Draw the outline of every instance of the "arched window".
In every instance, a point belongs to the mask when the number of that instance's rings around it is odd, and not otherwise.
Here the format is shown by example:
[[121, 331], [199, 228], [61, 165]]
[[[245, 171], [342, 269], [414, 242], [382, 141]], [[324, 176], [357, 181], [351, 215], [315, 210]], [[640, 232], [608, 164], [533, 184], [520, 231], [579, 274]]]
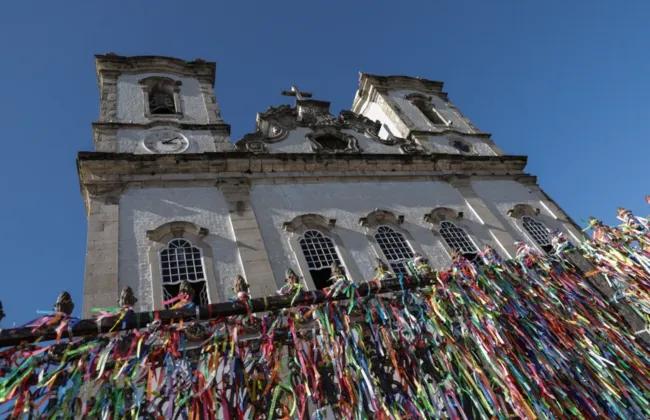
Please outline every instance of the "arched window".
[[481, 258], [478, 258], [479, 251], [465, 230], [448, 221], [441, 221], [439, 232], [449, 247], [460, 253], [469, 260], [475, 262], [479, 262]]
[[548, 253], [552, 250], [552, 246], [551, 241], [549, 235], [549, 229], [541, 222], [532, 217], [525, 215], [521, 217], [521, 221], [523, 226], [528, 233], [543, 250]]
[[152, 88], [151, 92], [149, 94], [149, 109], [151, 114], [158, 115], [164, 115], [175, 114], [176, 110], [173, 92], [167, 89], [166, 86], [161, 86], [159, 85]]
[[328, 281], [331, 276], [331, 264], [335, 262], [342, 265], [333, 240], [317, 230], [306, 230], [298, 242], [304, 255], [312, 279], [317, 289], [322, 289], [329, 286]]
[[407, 262], [413, 258], [414, 254], [412, 249], [402, 234], [385, 225], [380, 225], [374, 236], [388, 263], [395, 274], [399, 274], [408, 275]]
[[145, 109], [145, 116], [149, 118], [170, 118], [178, 118], [182, 117], [180, 102], [180, 88], [183, 82], [166, 77], [153, 76], [138, 80], [143, 90]]
[[177, 238], [170, 241], [166, 247], [160, 250], [160, 262], [161, 276], [163, 291], [163, 299], [167, 300], [177, 296], [180, 284], [183, 280], [187, 280], [194, 289], [194, 303], [197, 305], [205, 305], [209, 303], [202, 252], [200, 248], [194, 246], [187, 240], [181, 238]]
[[406, 99], [410, 101], [432, 124], [437, 125], [446, 125], [446, 122], [441, 116], [435, 109], [433, 104], [430, 98], [422, 94], [415, 93], [407, 96]]

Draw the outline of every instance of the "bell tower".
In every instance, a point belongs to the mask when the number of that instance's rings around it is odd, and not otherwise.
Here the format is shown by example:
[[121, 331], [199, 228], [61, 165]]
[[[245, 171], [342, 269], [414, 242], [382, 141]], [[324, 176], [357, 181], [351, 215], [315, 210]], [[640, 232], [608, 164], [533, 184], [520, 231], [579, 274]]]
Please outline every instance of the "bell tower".
[[230, 127], [222, 120], [213, 90], [215, 79], [215, 63], [202, 60], [185, 61], [177, 58], [154, 56], [140, 56], [124, 57], [111, 53], [94, 57], [100, 92], [100, 118], [93, 126], [95, 150], [99, 152], [146, 154], [168, 154], [214, 152], [230, 150]]
[[353, 103], [353, 111], [381, 124], [379, 135], [382, 139], [403, 138], [415, 142], [429, 153], [442, 153], [487, 156], [498, 156], [505, 154], [492, 140], [491, 135], [480, 130], [452, 104], [443, 88], [442, 82], [407, 76], [378, 76], [361, 72], [359, 89]]
[[[93, 125], [94, 152], [80, 152], [77, 163], [88, 220], [88, 231], [84, 285], [84, 316], [91, 316], [91, 308], [115, 306], [120, 291], [129, 286], [137, 297], [137, 309], [161, 309], [163, 301], [175, 296], [181, 286], [192, 289], [199, 304], [227, 299], [225, 279], [240, 271], [229, 215], [229, 204], [217, 188], [216, 175], [200, 165], [209, 158], [224, 162], [223, 153], [232, 150], [229, 125], [223, 121], [213, 89], [215, 80], [215, 63], [197, 59], [191, 61], [159, 56], [120, 56], [110, 53], [95, 56], [100, 98], [100, 117]], [[213, 250], [227, 252], [229, 257], [212, 258]]]

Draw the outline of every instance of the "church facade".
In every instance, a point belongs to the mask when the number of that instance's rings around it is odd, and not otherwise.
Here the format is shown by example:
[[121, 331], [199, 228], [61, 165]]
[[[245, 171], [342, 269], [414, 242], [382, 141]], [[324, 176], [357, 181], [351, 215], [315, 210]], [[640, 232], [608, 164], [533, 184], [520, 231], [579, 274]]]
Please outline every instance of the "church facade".
[[395, 273], [406, 273], [406, 263], [418, 253], [428, 258], [433, 269], [450, 265], [453, 250], [475, 260], [486, 244], [506, 259], [515, 256], [517, 242], [524, 242], [542, 252], [550, 250], [549, 232], [559, 230], [578, 243], [581, 229], [539, 188], [535, 177], [525, 172], [527, 157], [507, 155], [451, 103], [440, 82], [405, 76], [379, 76], [363, 73], [351, 109], [332, 115], [329, 104], [295, 88], [283, 93], [295, 97], [295, 105], [272, 106], [257, 115], [255, 132], [231, 143], [229, 126], [221, 117], [214, 91], [215, 63], [154, 56], [125, 57], [111, 54], [95, 56], [100, 96], [100, 117], [93, 125], [95, 151], [78, 153], [78, 172], [88, 218], [88, 234], [83, 316], [89, 316], [93, 307], [114, 307], [122, 289], [129, 285], [139, 299], [135, 310], [164, 309], [164, 302], [177, 296], [181, 282], [187, 281], [195, 290], [195, 304], [208, 304], [230, 299], [233, 279], [239, 274], [246, 278], [252, 298], [273, 295], [284, 283], [287, 268], [295, 270], [307, 291], [327, 287], [333, 262], [343, 267], [347, 277], [355, 281], [372, 280], [376, 257], [384, 260]]

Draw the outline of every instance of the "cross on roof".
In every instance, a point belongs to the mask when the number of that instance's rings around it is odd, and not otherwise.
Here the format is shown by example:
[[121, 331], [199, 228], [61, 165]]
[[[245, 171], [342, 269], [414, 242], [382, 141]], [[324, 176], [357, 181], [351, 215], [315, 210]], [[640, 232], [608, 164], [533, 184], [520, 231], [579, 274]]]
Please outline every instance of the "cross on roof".
[[293, 96], [298, 100], [302, 100], [305, 98], [310, 98], [312, 97], [312, 93], [308, 92], [301, 92], [296, 86], [292, 86], [290, 91], [284, 90], [280, 93], [285, 96]]

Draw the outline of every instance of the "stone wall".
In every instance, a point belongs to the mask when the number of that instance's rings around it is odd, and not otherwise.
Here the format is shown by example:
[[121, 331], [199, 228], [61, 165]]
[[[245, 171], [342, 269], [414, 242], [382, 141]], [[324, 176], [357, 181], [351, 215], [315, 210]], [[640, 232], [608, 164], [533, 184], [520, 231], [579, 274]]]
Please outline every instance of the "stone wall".
[[120, 75], [117, 81], [117, 118], [119, 122], [128, 123], [145, 123], [149, 121], [145, 116], [144, 111], [144, 97], [141, 86], [138, 81], [145, 78], [153, 76], [161, 76], [181, 81], [180, 92], [180, 104], [183, 115], [180, 121], [187, 123], [206, 124], [209, 122], [205, 99], [199, 80], [194, 78], [182, 77], [171, 74], [155, 73], [143, 73], [141, 74], [124, 74]]
[[217, 296], [219, 300], [225, 300], [231, 297], [231, 282], [236, 275], [243, 272], [229, 214], [229, 205], [216, 187], [185, 187], [181, 188], [129, 188], [120, 199], [119, 285], [120, 289], [127, 285], [131, 286], [139, 300], [138, 305], [141, 310], [153, 307], [153, 289], [149, 253], [152, 243], [147, 237], [147, 232], [169, 222], [178, 221], [192, 222], [200, 227], [208, 229], [209, 233], [203, 240], [212, 248], [214, 271], [217, 278], [208, 284], [211, 296]]

